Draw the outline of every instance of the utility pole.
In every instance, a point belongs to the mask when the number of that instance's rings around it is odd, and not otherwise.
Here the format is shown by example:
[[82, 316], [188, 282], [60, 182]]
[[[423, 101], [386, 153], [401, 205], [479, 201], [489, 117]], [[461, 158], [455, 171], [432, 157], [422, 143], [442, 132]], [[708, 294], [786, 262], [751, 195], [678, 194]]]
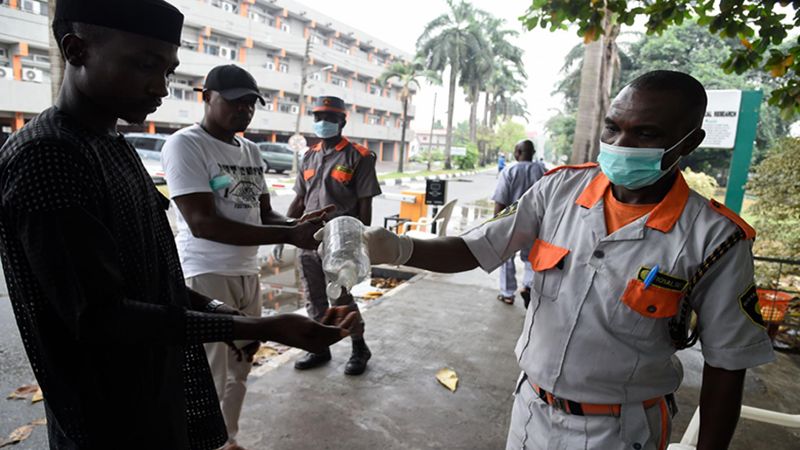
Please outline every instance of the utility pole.
[[429, 140], [429, 144], [427, 162], [427, 171], [431, 171], [432, 154], [432, 150], [434, 134], [433, 132], [435, 123], [435, 111], [437, 99], [437, 92], [434, 92], [434, 98], [432, 114], [431, 128]]
[[[295, 131], [295, 135], [300, 135], [300, 130], [301, 120], [303, 115], [305, 102], [305, 87], [307, 80], [308, 63], [310, 54], [311, 44], [310, 36], [306, 38], [305, 52], [302, 63], [301, 76], [301, 80], [299, 96], [299, 107], [296, 122]], [[292, 169], [292, 173], [297, 173], [297, 169], [299, 166], [299, 150], [294, 150]]]

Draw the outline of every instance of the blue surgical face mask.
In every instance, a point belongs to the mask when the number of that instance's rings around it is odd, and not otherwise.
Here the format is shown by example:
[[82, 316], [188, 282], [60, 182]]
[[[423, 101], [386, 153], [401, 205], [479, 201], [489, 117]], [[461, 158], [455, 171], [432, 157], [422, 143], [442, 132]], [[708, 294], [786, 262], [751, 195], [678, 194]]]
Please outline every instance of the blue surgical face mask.
[[680, 157], [667, 169], [661, 169], [663, 157], [668, 153], [676, 148], [697, 129], [694, 129], [669, 149], [659, 148], [639, 148], [623, 147], [605, 143], [601, 141], [598, 162], [602, 171], [614, 185], [622, 186], [630, 190], [637, 190], [652, 185], [672, 170], [680, 162]]
[[314, 122], [314, 131], [317, 136], [324, 139], [333, 137], [338, 135], [339, 131], [339, 123], [330, 122], [321, 120], [322, 121]]

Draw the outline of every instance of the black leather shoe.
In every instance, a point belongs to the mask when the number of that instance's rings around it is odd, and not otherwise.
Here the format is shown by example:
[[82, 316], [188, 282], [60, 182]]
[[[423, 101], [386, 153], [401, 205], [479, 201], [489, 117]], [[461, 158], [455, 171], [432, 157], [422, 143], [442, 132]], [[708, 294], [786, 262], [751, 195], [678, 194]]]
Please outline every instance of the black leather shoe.
[[354, 340], [352, 346], [353, 348], [351, 356], [346, 365], [344, 373], [347, 375], [361, 375], [366, 369], [368, 360], [371, 358], [371, 353], [366, 344], [363, 340]]
[[531, 297], [531, 290], [530, 288], [526, 288], [522, 290], [520, 294], [523, 299], [525, 309], [527, 309], [529, 305]]
[[315, 368], [320, 366], [326, 363], [331, 360], [331, 355], [330, 350], [326, 350], [325, 352], [321, 353], [308, 353], [303, 357], [299, 359], [295, 362], [294, 368], [297, 370], [305, 370]]

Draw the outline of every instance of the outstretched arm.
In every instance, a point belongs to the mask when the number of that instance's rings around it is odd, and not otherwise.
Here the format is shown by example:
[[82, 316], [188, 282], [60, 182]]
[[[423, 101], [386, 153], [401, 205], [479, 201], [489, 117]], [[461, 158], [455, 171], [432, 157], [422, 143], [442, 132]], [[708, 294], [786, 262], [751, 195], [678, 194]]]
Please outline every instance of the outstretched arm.
[[405, 265], [424, 269], [442, 273], [456, 273], [470, 270], [478, 267], [478, 262], [468, 248], [465, 242], [460, 237], [445, 237], [428, 240], [413, 240], [413, 250], [411, 256]]
[[454, 273], [473, 269], [478, 266], [478, 262], [468, 248], [464, 240], [458, 237], [447, 237], [424, 240], [413, 239], [407, 236], [395, 234], [381, 227], [369, 227], [364, 234], [367, 243], [368, 251], [372, 264], [386, 264], [405, 265], [443, 273]]
[[734, 433], [740, 415], [742, 400], [743, 387], [746, 369], [732, 371], [713, 367], [706, 363], [704, 367], [700, 400], [700, 424], [699, 437], [697, 450], [727, 449]]

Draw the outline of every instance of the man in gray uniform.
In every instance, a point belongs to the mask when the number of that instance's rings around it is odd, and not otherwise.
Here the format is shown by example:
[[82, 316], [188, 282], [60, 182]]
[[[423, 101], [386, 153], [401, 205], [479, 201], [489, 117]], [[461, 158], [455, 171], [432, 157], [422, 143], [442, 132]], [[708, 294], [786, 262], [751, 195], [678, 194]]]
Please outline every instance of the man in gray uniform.
[[[366, 148], [350, 142], [340, 134], [346, 123], [346, 108], [343, 100], [338, 97], [319, 97], [313, 109], [315, 134], [322, 140], [310, 149], [304, 156], [294, 188], [296, 196], [288, 210], [288, 217], [300, 218], [304, 212], [334, 205], [337, 210], [327, 215], [331, 218], [349, 216], [357, 218], [367, 225], [371, 225], [372, 207], [372, 198], [381, 193], [375, 170], [376, 156]], [[324, 316], [329, 306], [326, 290], [326, 281], [320, 256], [316, 250], [299, 250], [301, 277], [309, 317], [319, 320]], [[363, 340], [363, 329], [352, 334], [352, 354], [345, 368], [345, 374], [358, 375], [364, 372], [371, 353]], [[295, 369], [302, 370], [318, 367], [331, 359], [330, 350], [319, 353], [309, 353], [295, 363]], [[348, 293], [334, 300], [335, 305], [346, 305], [358, 310], [352, 296]]]
[[[517, 164], [506, 167], [501, 173], [492, 199], [495, 203], [494, 212], [495, 216], [521, 198], [546, 172], [544, 165], [540, 161], [533, 162], [535, 151], [533, 143], [529, 140], [522, 140], [515, 145], [514, 154]], [[517, 287], [515, 262], [513, 257], [506, 260], [500, 268], [500, 292], [497, 299], [511, 305], [514, 303], [514, 298]], [[521, 293], [526, 309], [530, 301], [530, 291], [533, 278], [533, 271], [527, 257], [530, 249], [526, 249], [519, 253], [524, 266], [523, 289]]]

